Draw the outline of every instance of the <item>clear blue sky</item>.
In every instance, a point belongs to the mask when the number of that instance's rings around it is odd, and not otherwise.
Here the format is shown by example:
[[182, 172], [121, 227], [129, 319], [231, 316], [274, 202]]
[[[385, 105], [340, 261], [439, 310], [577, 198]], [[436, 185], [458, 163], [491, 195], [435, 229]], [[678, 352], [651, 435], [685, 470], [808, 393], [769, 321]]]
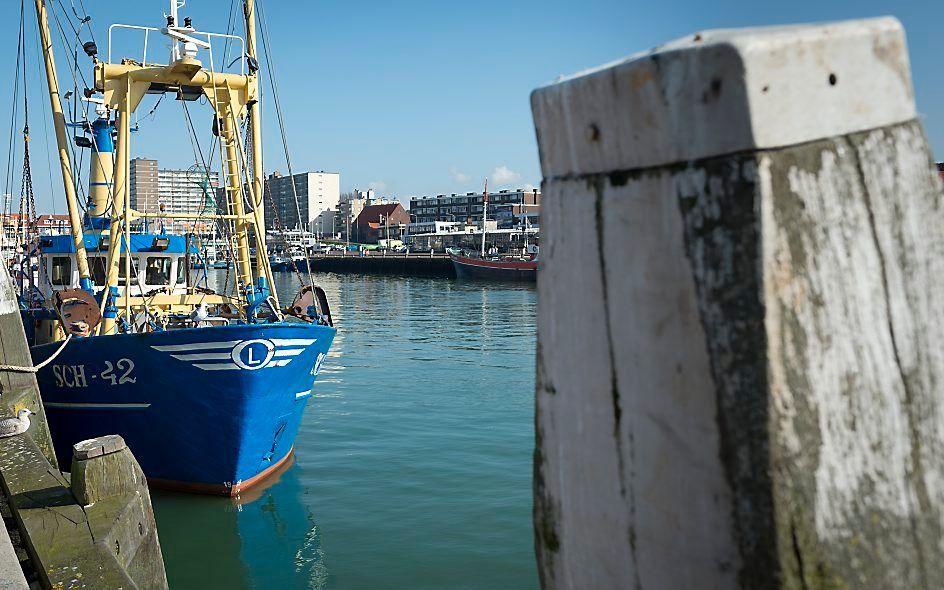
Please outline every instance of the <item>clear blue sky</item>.
[[[491, 189], [540, 184], [540, 175], [528, 93], [562, 75], [604, 63], [701, 29], [821, 21], [892, 14], [902, 20], [908, 35], [916, 97], [932, 147], [940, 154], [944, 148], [944, 85], [938, 64], [942, 56], [940, 4], [922, 0], [899, 1], [859, 0], [764, 2], [735, 0], [638, 2], [608, 0], [558, 1], [546, 0], [454, 2], [432, 1], [384, 1], [334, 2], [265, 0], [295, 172], [321, 169], [341, 172], [342, 191], [373, 186], [393, 197], [477, 190], [488, 175]], [[133, 154], [157, 158], [162, 167], [185, 167], [194, 163], [179, 104], [167, 97], [151, 121], [141, 117], [141, 132], [134, 136]], [[61, 191], [53, 155], [47, 156], [43, 118], [48, 116], [35, 60], [31, 65], [32, 168], [39, 209], [65, 211]], [[107, 24], [117, 22], [160, 26], [167, 3], [162, 0], [84, 0], [101, 51], [105, 53]], [[198, 30], [225, 30], [230, 0], [190, 0], [181, 14], [192, 15]], [[0, 71], [12, 77], [18, 20], [13, 0], [6, 0], [7, 16], [0, 25], [0, 50], [8, 52]], [[266, 169], [286, 171], [271, 101], [266, 108]], [[8, 79], [0, 87], [0, 106], [4, 143], [7, 137], [12, 83]], [[31, 0], [27, 1], [31, 59], [36, 53], [34, 14]], [[205, 105], [195, 120], [202, 133], [210, 128], [211, 115]], [[59, 54], [60, 80], [71, 87], [63, 54]], [[155, 99], [148, 97], [141, 109], [149, 109]], [[56, 0], [68, 8], [75, 0]]]

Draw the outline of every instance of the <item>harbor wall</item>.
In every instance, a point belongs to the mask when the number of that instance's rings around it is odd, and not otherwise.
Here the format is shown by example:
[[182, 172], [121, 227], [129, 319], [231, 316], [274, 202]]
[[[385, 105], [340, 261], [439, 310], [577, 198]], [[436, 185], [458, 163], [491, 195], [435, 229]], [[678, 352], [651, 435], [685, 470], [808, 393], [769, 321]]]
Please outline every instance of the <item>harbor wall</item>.
[[944, 586], [944, 356], [939, 351], [944, 335], [944, 212], [941, 188], [914, 105], [904, 33], [896, 19], [886, 18], [812, 26], [704, 32], [534, 91], [532, 105], [544, 180], [542, 271], [539, 277], [534, 504], [535, 548], [543, 588], [934, 588]]
[[356, 253], [345, 255], [335, 255], [312, 257], [309, 261], [313, 272], [323, 272], [369, 274], [398, 275], [454, 278], [456, 274], [452, 263], [448, 256], [423, 254], [412, 254], [408, 255], [371, 252], [363, 256]]

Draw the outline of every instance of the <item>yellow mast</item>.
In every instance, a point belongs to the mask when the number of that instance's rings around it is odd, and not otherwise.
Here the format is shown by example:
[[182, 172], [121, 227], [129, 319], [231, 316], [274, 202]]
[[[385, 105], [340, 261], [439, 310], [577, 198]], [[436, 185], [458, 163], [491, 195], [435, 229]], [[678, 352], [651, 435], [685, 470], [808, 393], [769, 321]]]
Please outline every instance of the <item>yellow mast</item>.
[[42, 50], [44, 58], [48, 89], [56, 134], [60, 166], [74, 245], [76, 249], [78, 269], [83, 288], [91, 288], [89, 268], [77, 198], [68, 150], [69, 140], [66, 132], [65, 119], [61, 103], [47, 14], [44, 0], [36, 0], [35, 3]]

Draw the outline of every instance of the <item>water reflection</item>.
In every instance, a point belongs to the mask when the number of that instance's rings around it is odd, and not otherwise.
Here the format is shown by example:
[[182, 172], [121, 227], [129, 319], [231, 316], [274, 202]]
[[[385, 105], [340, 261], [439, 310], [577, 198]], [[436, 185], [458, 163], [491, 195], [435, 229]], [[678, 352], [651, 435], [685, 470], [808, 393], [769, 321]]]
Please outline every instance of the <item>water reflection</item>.
[[[440, 279], [319, 274], [314, 278], [326, 290], [339, 333], [316, 383], [297, 437], [293, 462], [268, 481], [235, 500], [153, 492], [169, 580], [172, 588], [411, 588], [536, 588], [530, 516], [535, 314], [536, 296], [533, 285], [488, 284]], [[289, 301], [299, 285], [293, 273], [280, 273], [275, 282], [282, 302]]]
[[258, 497], [252, 498], [245, 494], [233, 503], [238, 506], [237, 517], [239, 533], [242, 539], [241, 550], [242, 560], [247, 563], [266, 564], [249, 570], [248, 575], [251, 587], [276, 589], [289, 587], [308, 588], [314, 590], [325, 588], [328, 578], [319, 531], [310, 508], [300, 501], [303, 495], [299, 478], [300, 466], [294, 465], [284, 471], [277, 482], [273, 482], [263, 489], [249, 491]]
[[315, 589], [325, 588], [329, 578], [324, 562], [320, 534], [312, 512], [299, 500], [303, 495], [299, 478], [299, 468], [293, 458], [262, 484], [235, 498], [197, 496], [156, 490], [152, 491], [171, 588], [282, 588], [293, 587]]

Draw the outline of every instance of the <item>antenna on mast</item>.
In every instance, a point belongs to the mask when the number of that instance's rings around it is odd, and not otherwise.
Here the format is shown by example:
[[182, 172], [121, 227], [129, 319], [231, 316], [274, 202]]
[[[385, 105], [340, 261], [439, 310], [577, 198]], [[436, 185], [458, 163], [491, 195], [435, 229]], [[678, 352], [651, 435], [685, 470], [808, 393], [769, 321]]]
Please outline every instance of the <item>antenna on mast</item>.
[[[198, 48], [209, 49], [211, 45], [207, 42], [189, 35], [196, 32], [192, 25], [191, 17], [185, 17], [181, 27], [179, 16], [179, 9], [185, 6], [185, 0], [170, 0], [170, 13], [165, 15], [167, 26], [160, 31], [171, 39], [171, 47], [170, 62], [174, 63], [183, 58], [196, 59]], [[180, 42], [183, 42], [183, 51], [181, 54]]]

